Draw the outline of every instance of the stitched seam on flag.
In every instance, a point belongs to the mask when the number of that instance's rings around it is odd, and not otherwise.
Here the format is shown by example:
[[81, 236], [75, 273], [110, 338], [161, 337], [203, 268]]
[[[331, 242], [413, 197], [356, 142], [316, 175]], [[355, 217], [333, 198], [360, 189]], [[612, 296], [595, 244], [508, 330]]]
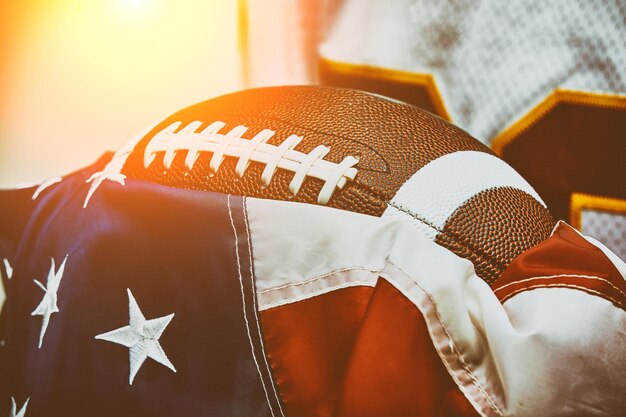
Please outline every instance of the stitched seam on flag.
[[584, 234], [568, 225], [565, 221], [559, 220], [555, 226], [552, 231], [551, 236], [554, 235], [559, 227], [564, 226], [570, 227], [577, 235], [586, 240], [586, 242], [592, 245], [603, 253], [615, 267], [623, 278], [626, 279], [626, 265], [623, 265], [623, 261], [607, 248], [600, 242], [596, 240], [589, 236], [584, 235]]
[[562, 274], [560, 275], [538, 276], [517, 281], [506, 284], [494, 290], [494, 293], [499, 291], [505, 288], [510, 286], [541, 279], [556, 279], [564, 277], [565, 278], [577, 278], [597, 280], [607, 283], [607, 284], [626, 298], [626, 294], [611, 282], [603, 278], [596, 276], [581, 275], [571, 274]]
[[347, 288], [358, 287], [366, 287], [364, 286], [372, 287], [377, 285], [368, 280], [363, 280], [361, 281], [350, 281], [341, 283], [323, 288], [301, 295], [289, 297], [263, 305], [262, 309], [265, 310], [305, 300], [334, 291]]
[[250, 276], [252, 293], [254, 317], [257, 324], [257, 330], [259, 337], [259, 341], [265, 364], [272, 382], [272, 386], [277, 403], [282, 416], [285, 417], [284, 411], [275, 385], [273, 379], [270, 366], [268, 362], [263, 341], [263, 337], [261, 331], [261, 325], [258, 318], [258, 312], [256, 294], [256, 287], [254, 279], [253, 265], [251, 241], [251, 237], [247, 214], [247, 199], [243, 196], [243, 210], [244, 222], [246, 227], [246, 231], [248, 250], [249, 258]]
[[[432, 295], [416, 281], [412, 280], [413, 283], [421, 289], [431, 302], [433, 306], [434, 313], [441, 327], [448, 338], [452, 352], [458, 359], [461, 366], [472, 382], [483, 396], [486, 400], [492, 410], [497, 414], [503, 416], [503, 412], [491, 397], [484, 387], [482, 386], [465, 361], [459, 351], [455, 346], [451, 331], [446, 326], [439, 312], [439, 309]], [[410, 275], [399, 266], [390, 260], [388, 262], [402, 272], [406, 276], [410, 278]], [[435, 343], [432, 344], [442, 356], [446, 356]]]
[[379, 273], [382, 271], [379, 269], [372, 269], [364, 267], [354, 267], [350, 268], [347, 268], [335, 270], [331, 272], [303, 281], [294, 283], [290, 283], [266, 289], [259, 292], [258, 294], [262, 294], [292, 287], [302, 286], [316, 281], [321, 280], [338, 273], [354, 271], [358, 271], [375, 273]]
[[517, 290], [508, 295], [502, 299], [501, 303], [503, 303], [515, 295], [529, 290], [543, 288], [568, 288], [578, 290], [592, 294], [606, 299], [626, 311], [626, 307], [621, 303], [610, 296], [589, 288], [580, 286], [573, 284], [560, 283], [558, 284], [540, 284], [534, 285]]
[[[445, 367], [454, 381], [465, 395], [465, 391], [461, 388], [468, 385], [461, 381], [457, 375], [457, 371], [465, 372], [469, 378], [471, 383], [479, 391], [476, 394], [472, 389], [471, 396], [473, 397], [477, 395], [485, 399], [492, 411], [499, 415], [503, 415], [495, 403], [492, 404], [488, 394], [481, 389], [481, 385], [473, 376], [472, 372], [462, 366], [460, 370], [456, 367], [453, 369], [446, 357], [447, 356], [438, 345], [437, 338], [432, 328], [428, 324], [427, 315], [422, 312], [424, 318], [427, 324], [427, 330], [435, 348]], [[447, 329], [443, 324], [435, 307], [436, 305], [428, 293], [405, 273], [403, 270], [390, 261], [389, 264], [397, 268], [428, 297], [433, 307], [434, 314], [438, 320], [442, 331], [446, 334], [446, 338], [451, 352], [456, 352], [455, 346]], [[409, 289], [399, 288], [396, 284], [396, 288], [409, 299], [411, 299]], [[380, 276], [392, 283], [396, 281], [383, 272]], [[478, 412], [482, 415], [484, 415], [481, 411], [484, 406], [481, 402], [474, 405], [479, 408]], [[418, 302], [411, 300], [419, 310]], [[470, 398], [466, 395], [469, 400], [473, 404], [475, 400]], [[463, 366], [464, 362], [461, 357], [459, 360]]]
[[230, 200], [231, 195], [227, 195], [227, 205], [229, 216], [235, 239], [235, 251], [242, 298], [243, 313], [248, 339], [250, 344], [251, 354], [255, 363], [266, 398], [272, 416], [275, 416], [274, 411], [271, 405], [268, 392], [264, 382], [258, 362], [254, 351], [254, 347], [250, 332], [250, 328], [245, 307], [245, 296], [239, 253], [237, 231], [234, 222]]

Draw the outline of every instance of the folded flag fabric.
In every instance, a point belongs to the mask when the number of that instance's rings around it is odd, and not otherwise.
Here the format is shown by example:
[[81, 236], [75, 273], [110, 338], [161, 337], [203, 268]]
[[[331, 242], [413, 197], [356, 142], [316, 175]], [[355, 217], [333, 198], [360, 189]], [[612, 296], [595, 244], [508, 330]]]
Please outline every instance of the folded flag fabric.
[[626, 408], [626, 287], [624, 263], [601, 245], [560, 222], [549, 239], [518, 257], [492, 287], [476, 276], [472, 264], [421, 235], [417, 230], [397, 219], [380, 218], [319, 206], [178, 189], [137, 180], [103, 182], [84, 209], [88, 178], [111, 158], [108, 154], [92, 166], [69, 175], [45, 188], [0, 191], [0, 266], [7, 297], [0, 316], [0, 414], [34, 417], [39, 416], [468, 416], [617, 415]]

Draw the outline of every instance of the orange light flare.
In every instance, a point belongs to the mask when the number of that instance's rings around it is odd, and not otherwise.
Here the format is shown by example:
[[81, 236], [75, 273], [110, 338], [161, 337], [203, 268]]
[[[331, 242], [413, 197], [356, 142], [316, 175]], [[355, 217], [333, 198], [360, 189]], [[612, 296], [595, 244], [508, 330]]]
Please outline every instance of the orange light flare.
[[105, 151], [116, 149], [146, 125], [183, 107], [241, 87], [240, 63], [237, 46], [237, 2], [214, 0], [22, 0], [0, 2], [0, 187], [10, 187], [20, 182], [36, 181], [64, 174], [90, 163]]

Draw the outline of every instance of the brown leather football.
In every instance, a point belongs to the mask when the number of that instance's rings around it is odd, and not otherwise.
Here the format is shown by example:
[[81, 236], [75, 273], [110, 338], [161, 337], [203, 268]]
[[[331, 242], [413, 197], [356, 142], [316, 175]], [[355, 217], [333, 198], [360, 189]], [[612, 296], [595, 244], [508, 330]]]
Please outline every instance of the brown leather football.
[[316, 204], [378, 216], [401, 216], [438, 243], [474, 263], [478, 274], [491, 284], [516, 256], [545, 239], [555, 224], [541, 199], [525, 180], [481, 143], [450, 123], [414, 106], [360, 91], [313, 86], [254, 88], [226, 95], [203, 102], [174, 113], [118, 152], [107, 168], [109, 176], [121, 175], [185, 189], [206, 190], [261, 198], [287, 200]]

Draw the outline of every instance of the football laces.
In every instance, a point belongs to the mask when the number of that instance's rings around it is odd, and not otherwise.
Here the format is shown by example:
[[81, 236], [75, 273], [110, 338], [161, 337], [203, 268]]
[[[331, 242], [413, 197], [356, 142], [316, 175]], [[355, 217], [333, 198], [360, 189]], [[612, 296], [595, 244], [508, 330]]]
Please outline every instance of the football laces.
[[329, 147], [321, 145], [306, 153], [294, 149], [302, 140], [301, 136], [291, 135], [278, 145], [266, 143], [276, 134], [272, 130], [264, 129], [249, 139], [242, 137], [249, 129], [243, 125], [236, 126], [226, 133], [219, 133], [227, 125], [221, 121], [215, 121], [202, 130], [203, 122], [195, 121], [183, 126], [182, 122], [173, 123], [154, 135], [145, 148], [143, 164], [146, 169], [153, 163], [158, 153], [163, 153], [163, 165], [169, 170], [178, 151], [187, 151], [184, 163], [188, 171], [193, 169], [201, 153], [212, 153], [209, 164], [210, 176], [217, 173], [225, 159], [229, 157], [238, 159], [235, 169], [236, 176], [243, 177], [251, 162], [257, 162], [265, 165], [261, 178], [263, 185], [268, 187], [278, 168], [295, 173], [289, 185], [289, 190], [293, 197], [297, 194], [307, 178], [316, 178], [325, 182], [317, 196], [317, 204], [326, 205], [336, 190], [341, 189], [350, 181], [356, 177], [359, 159], [353, 156], [346, 156], [339, 164], [324, 159], [330, 151]]

